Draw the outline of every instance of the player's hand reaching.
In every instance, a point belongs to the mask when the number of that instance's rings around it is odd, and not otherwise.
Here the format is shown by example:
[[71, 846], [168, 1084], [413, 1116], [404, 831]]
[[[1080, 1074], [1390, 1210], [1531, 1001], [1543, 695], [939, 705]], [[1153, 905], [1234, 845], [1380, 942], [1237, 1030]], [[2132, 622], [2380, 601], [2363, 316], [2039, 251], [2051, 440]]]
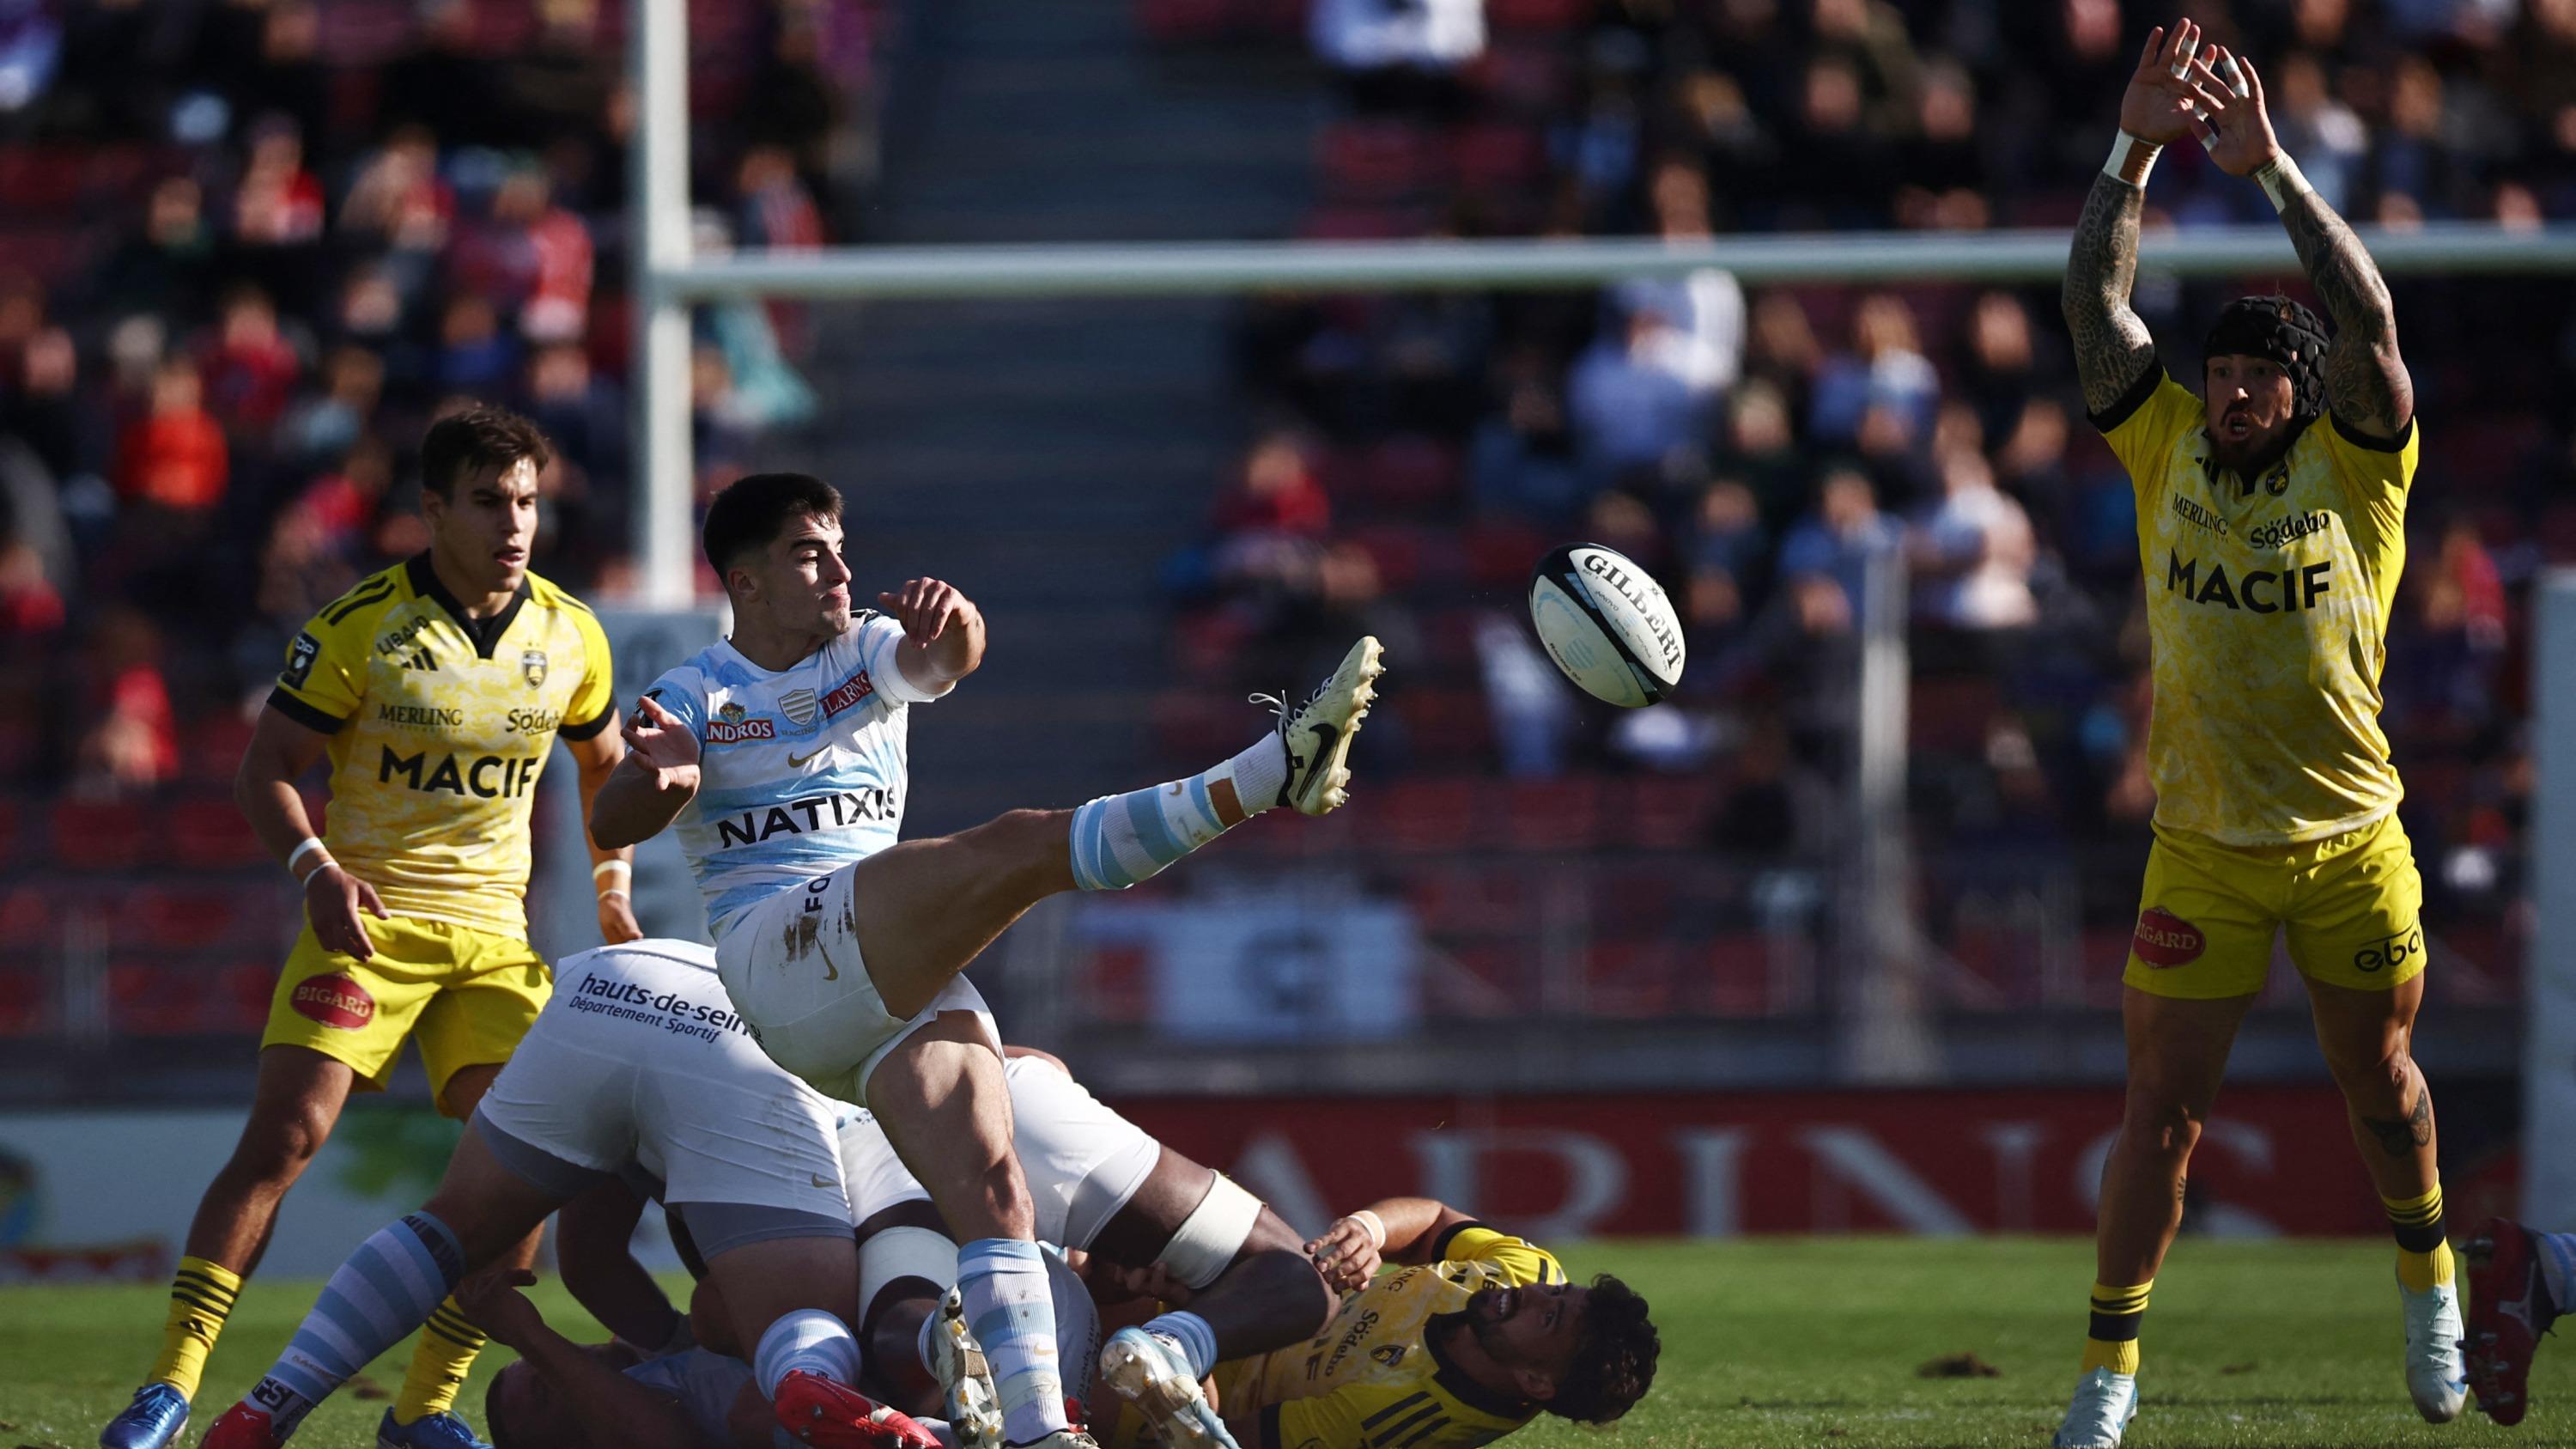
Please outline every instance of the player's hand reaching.
[[2244, 94], [2230, 94], [2235, 103], [2222, 112], [2214, 112], [2206, 123], [2195, 124], [2194, 130], [2214, 163], [2229, 175], [2246, 178], [2283, 153], [2270, 121], [2262, 83], [2250, 61], [2218, 46], [2216, 72], [2237, 76]]
[[908, 643], [924, 647], [939, 639], [953, 624], [965, 624], [981, 618], [975, 606], [956, 587], [937, 579], [917, 578], [906, 581], [897, 592], [881, 592], [877, 599], [903, 627]]
[[2138, 139], [2160, 146], [2172, 144], [2193, 131], [2195, 105], [2215, 117], [2224, 114], [2234, 93], [2213, 73], [2199, 49], [2201, 27], [2186, 17], [2169, 29], [2160, 26], [2151, 32], [2120, 103], [2119, 127]]
[[318, 943], [327, 951], [348, 955], [362, 961], [372, 958], [373, 948], [363, 925], [362, 913], [390, 920], [389, 914], [370, 885], [345, 871], [337, 862], [327, 862], [308, 875], [303, 886], [307, 916]]
[[657, 789], [693, 788], [697, 785], [702, 746], [693, 731], [649, 694], [640, 698], [620, 730], [628, 753], [640, 768], [654, 774]]
[[533, 1272], [516, 1267], [495, 1267], [467, 1277], [456, 1289], [457, 1302], [467, 1319], [493, 1340], [514, 1349], [524, 1349], [537, 1334], [547, 1330], [541, 1313], [520, 1290], [539, 1281]]
[[1329, 1286], [1336, 1292], [1349, 1292], [1364, 1288], [1372, 1281], [1382, 1263], [1382, 1230], [1373, 1232], [1368, 1221], [1356, 1214], [1339, 1219], [1322, 1235], [1306, 1244], [1306, 1250]]
[[629, 895], [623, 891], [602, 894], [598, 901], [598, 920], [602, 941], [608, 945], [617, 945], [641, 939], [644, 933], [634, 913]]

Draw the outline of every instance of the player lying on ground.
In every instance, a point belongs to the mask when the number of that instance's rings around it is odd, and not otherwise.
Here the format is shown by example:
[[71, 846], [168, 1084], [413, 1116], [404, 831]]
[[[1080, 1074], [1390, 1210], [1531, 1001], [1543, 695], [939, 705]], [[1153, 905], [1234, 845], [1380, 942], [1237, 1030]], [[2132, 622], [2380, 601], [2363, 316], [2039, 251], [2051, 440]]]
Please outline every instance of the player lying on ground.
[[[553, 1331], [518, 1287], [534, 1278], [524, 1273], [477, 1275], [459, 1291], [462, 1300], [491, 1336], [522, 1355], [494, 1376], [485, 1399], [485, 1423], [497, 1449], [775, 1449], [780, 1430], [751, 1365], [736, 1355], [730, 1321], [710, 1278], [699, 1286], [709, 1345], [649, 1357], [624, 1340], [598, 1345], [577, 1345]], [[1087, 1394], [1099, 1342], [1099, 1320], [1084, 1285], [1056, 1255], [1046, 1257], [1067, 1387]], [[934, 1432], [945, 1427], [934, 1420], [923, 1427]]]
[[[307, 921], [281, 972], [262, 1042], [254, 1104], [237, 1146], [200, 1201], [176, 1274], [160, 1354], [133, 1400], [99, 1435], [104, 1449], [160, 1449], [178, 1439], [211, 1347], [273, 1229], [282, 1199], [330, 1134], [351, 1090], [382, 1090], [406, 1039], [417, 1038], [435, 1102], [447, 1116], [466, 1117], [548, 998], [550, 973], [527, 941], [524, 905], [534, 790], [558, 737], [575, 756], [585, 810], [622, 754], [607, 644], [589, 608], [527, 568], [547, 447], [533, 423], [496, 409], [474, 408], [431, 425], [420, 451], [430, 549], [363, 582], [318, 613], [295, 638], [240, 766], [235, 795], [261, 840], [303, 886]], [[472, 1449], [475, 1441], [448, 1409], [482, 1339], [451, 1304], [439, 1310], [378, 1433], [389, 1449]], [[628, 852], [596, 850], [602, 937], [613, 944], [639, 936], [627, 897]], [[317, 840], [296, 783], [327, 756], [330, 802], [328, 836]]]
[[628, 761], [602, 789], [591, 830], [602, 846], [630, 846], [676, 824], [707, 903], [726, 989], [775, 1061], [833, 1098], [867, 1104], [964, 1244], [958, 1286], [999, 1381], [1010, 1444], [1085, 1444], [1066, 1422], [1028, 1188], [1010, 1150], [1009, 1102], [1000, 1057], [979, 1026], [980, 1000], [960, 973], [1038, 899], [1070, 889], [1120, 889], [1146, 879], [1259, 811], [1282, 806], [1321, 815], [1346, 798], [1348, 749], [1381, 673], [1377, 641], [1363, 638], [1306, 704], [1237, 756], [1195, 777], [1063, 810], [1020, 810], [955, 836], [897, 843], [907, 786], [905, 752], [909, 707], [937, 700], [982, 662], [986, 634], [980, 611], [950, 584], [919, 577], [877, 597], [893, 616], [853, 611], [838, 492], [805, 474], [759, 474], [732, 484], [709, 505], [703, 543], [734, 607], [734, 633], [658, 680], [627, 727]]
[[[1215, 1403], [1234, 1437], [1249, 1449], [1468, 1449], [1503, 1438], [1545, 1413], [1584, 1423], [1609, 1423], [1627, 1413], [1650, 1388], [1660, 1350], [1645, 1300], [1609, 1274], [1575, 1286], [1553, 1255], [1427, 1198], [1383, 1200], [1340, 1220], [1307, 1247], [1330, 1281], [1349, 1293], [1323, 1331], [1306, 1343], [1217, 1365]], [[1141, 1416], [1104, 1404], [1100, 1438], [1113, 1449], [1141, 1444]]]
[[2519, 1423], [2528, 1409], [2526, 1383], [2539, 1338], [2576, 1302], [2576, 1233], [2541, 1233], [2502, 1218], [2490, 1218], [2470, 1242], [2470, 1292], [2464, 1349], [2467, 1375], [2480, 1408], [2501, 1426]]
[[[2279, 932], [2307, 987], [2320, 1043], [2397, 1240], [2407, 1389], [2426, 1420], [2449, 1421], [2464, 1405], [2458, 1298], [2444, 1233], [2432, 1101], [2410, 1049], [2426, 960], [2418, 870], [2395, 812], [2402, 791], [2378, 717], [2386, 624], [2403, 561], [2404, 513], [2418, 453], [2413, 400], [2386, 284], [2350, 229], [2305, 182], [2273, 136], [2259, 73], [2184, 21], [2151, 35], [2120, 104], [2121, 132], [2075, 231], [2062, 297], [2087, 408], [2134, 483], [2154, 662], [2149, 760], [2158, 801], [2136, 935], [2123, 978], [2128, 1077], [2126, 1110], [2103, 1176], [2091, 1318], [2080, 1383], [2056, 1440], [2065, 1449], [2113, 1449], [2137, 1409], [2138, 1326], [2180, 1218], [2184, 1177], [2240, 1023], [2263, 985]], [[2130, 306], [2146, 175], [2158, 149], [2196, 131], [2219, 169], [2258, 181], [2278, 212], [2336, 331], [2285, 297], [2247, 297], [2224, 307], [2203, 345], [2198, 396], [2167, 376], [2147, 327]]]
[[464, 1278], [504, 1259], [545, 1218], [615, 1174], [635, 1173], [657, 1186], [721, 1288], [734, 1340], [752, 1346], [752, 1378], [786, 1430], [821, 1449], [930, 1449], [926, 1432], [859, 1394], [860, 1350], [847, 1325], [857, 1312], [858, 1266], [835, 1134], [840, 1108], [781, 1070], [757, 1049], [721, 991], [706, 947], [661, 940], [586, 951], [561, 963], [567, 990], [551, 1001], [477, 1107], [438, 1190], [422, 1209], [377, 1232], [334, 1274], [274, 1368], [208, 1432], [205, 1449], [275, 1449], [315, 1405], [431, 1316]]

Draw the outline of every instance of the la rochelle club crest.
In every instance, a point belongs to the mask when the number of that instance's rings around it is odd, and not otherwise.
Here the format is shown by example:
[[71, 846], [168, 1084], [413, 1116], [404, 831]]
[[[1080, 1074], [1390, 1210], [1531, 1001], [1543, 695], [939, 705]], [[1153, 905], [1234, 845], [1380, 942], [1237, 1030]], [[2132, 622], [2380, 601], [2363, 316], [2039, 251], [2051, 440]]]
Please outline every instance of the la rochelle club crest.
[[528, 685], [533, 688], [541, 686], [548, 673], [548, 656], [543, 650], [529, 649], [522, 653], [522, 673]]

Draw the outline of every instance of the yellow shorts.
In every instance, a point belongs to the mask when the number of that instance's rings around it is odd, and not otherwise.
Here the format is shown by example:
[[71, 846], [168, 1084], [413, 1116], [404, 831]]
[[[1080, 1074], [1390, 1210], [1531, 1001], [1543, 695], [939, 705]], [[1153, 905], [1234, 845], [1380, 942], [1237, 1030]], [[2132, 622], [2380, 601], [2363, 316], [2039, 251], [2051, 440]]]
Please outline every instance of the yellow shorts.
[[357, 1073], [359, 1090], [384, 1091], [405, 1039], [416, 1033], [435, 1101], [442, 1097], [449, 1078], [462, 1067], [506, 1062], [551, 995], [551, 969], [527, 942], [458, 925], [396, 916], [389, 920], [361, 918], [375, 953], [367, 962], [321, 948], [308, 922], [292, 949], [275, 990], [262, 1047], [283, 1044], [305, 1047], [346, 1063]]
[[2408, 839], [2393, 812], [2379, 821], [2317, 841], [2270, 847], [2230, 847], [2196, 834], [2157, 827], [2145, 876], [2140, 912], [2123, 981], [2150, 994], [2171, 998], [2210, 999], [2256, 994], [2266, 982], [2277, 932], [2286, 926], [2289, 955], [2302, 975], [2325, 984], [2362, 990], [2390, 989], [2420, 974], [2427, 962], [2419, 918], [2423, 889]]

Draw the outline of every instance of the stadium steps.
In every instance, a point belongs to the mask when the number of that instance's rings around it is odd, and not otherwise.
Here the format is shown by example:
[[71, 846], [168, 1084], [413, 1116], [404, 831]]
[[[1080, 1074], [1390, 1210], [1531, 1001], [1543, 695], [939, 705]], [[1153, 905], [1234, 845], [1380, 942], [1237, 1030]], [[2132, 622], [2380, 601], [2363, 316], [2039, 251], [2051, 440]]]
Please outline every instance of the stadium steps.
[[[1162, 564], [1196, 536], [1246, 434], [1233, 394], [1226, 298], [892, 301], [816, 307], [814, 379], [827, 421], [771, 462], [816, 468], [851, 495], [853, 558], [867, 592], [915, 571], [951, 578], [986, 606], [996, 645], [986, 672], [917, 723], [909, 834], [955, 829], [1017, 804], [1066, 804], [1159, 779], [1151, 706], [1171, 675]], [[1061, 241], [1287, 236], [1307, 209], [1314, 136], [1330, 110], [1303, 63], [1168, 55], [1140, 35], [1128, 0], [942, 0], [910, 7], [904, 124], [890, 129], [885, 188], [867, 223], [871, 242]]]

